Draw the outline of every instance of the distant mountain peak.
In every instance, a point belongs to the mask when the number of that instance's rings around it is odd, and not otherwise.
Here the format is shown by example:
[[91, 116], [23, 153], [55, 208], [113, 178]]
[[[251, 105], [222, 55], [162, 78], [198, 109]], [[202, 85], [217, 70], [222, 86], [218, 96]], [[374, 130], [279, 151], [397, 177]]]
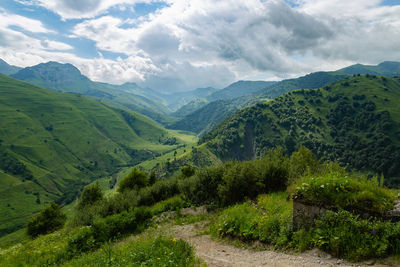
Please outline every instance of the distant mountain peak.
[[10, 65], [7, 62], [0, 58], [0, 73], [7, 75], [11, 75], [14, 74], [20, 70], [21, 68], [16, 66]]
[[41, 63], [37, 65], [25, 68], [11, 76], [17, 79], [28, 81], [32, 81], [36, 79], [39, 79], [47, 81], [53, 84], [58, 84], [62, 82], [83, 81], [90, 81], [87, 77], [81, 74], [80, 70], [73, 65], [69, 63], [61, 63], [53, 61], [50, 61], [45, 63]]

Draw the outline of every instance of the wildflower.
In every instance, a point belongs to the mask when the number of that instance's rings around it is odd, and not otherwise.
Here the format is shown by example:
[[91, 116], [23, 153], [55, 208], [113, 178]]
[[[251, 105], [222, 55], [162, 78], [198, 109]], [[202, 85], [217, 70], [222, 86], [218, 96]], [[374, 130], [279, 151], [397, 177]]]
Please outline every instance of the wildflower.
[[372, 232], [372, 234], [375, 235], [375, 229], [373, 227]]
[[158, 256], [157, 260], [160, 261], [161, 260]]
[[178, 241], [177, 240], [175, 236], [172, 240], [174, 242]]

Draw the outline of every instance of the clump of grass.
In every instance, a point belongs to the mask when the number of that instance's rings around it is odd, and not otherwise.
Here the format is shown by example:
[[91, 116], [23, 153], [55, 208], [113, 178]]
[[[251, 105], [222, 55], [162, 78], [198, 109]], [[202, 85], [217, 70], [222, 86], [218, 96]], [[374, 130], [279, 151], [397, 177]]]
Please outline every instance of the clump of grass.
[[391, 255], [400, 255], [400, 223], [395, 224], [388, 222], [383, 222], [375, 220], [360, 220], [357, 215], [354, 215], [347, 211], [342, 210], [338, 212], [328, 211], [316, 222], [316, 226], [306, 231], [304, 229], [294, 233], [293, 244], [302, 250], [317, 247], [322, 249], [338, 257], [342, 257], [352, 261], [357, 261], [368, 258], [376, 258]]
[[394, 191], [378, 186], [378, 183], [372, 179], [368, 180], [364, 178], [362, 179], [358, 179], [346, 176], [330, 174], [321, 177], [309, 177], [300, 179], [291, 186], [291, 190], [293, 193], [293, 198], [302, 201], [317, 205], [326, 206], [334, 206], [353, 211], [365, 211], [377, 214], [381, 214], [393, 208], [396, 197]]
[[258, 197], [257, 203], [247, 202], [233, 206], [224, 210], [222, 213], [210, 227], [210, 231], [212, 235], [220, 237], [229, 236], [239, 238], [242, 240], [258, 240], [281, 247], [286, 246], [290, 240], [291, 232], [291, 222], [292, 206], [291, 202], [287, 200], [287, 192], [278, 192], [267, 195], [262, 195]]
[[182, 266], [194, 266], [199, 262], [195, 259], [193, 248], [187, 243], [185, 241], [174, 238], [159, 237], [140, 239], [133, 242], [121, 244], [117, 246], [108, 243], [95, 252], [84, 255], [65, 264], [65, 266], [175, 266], [179, 267]]

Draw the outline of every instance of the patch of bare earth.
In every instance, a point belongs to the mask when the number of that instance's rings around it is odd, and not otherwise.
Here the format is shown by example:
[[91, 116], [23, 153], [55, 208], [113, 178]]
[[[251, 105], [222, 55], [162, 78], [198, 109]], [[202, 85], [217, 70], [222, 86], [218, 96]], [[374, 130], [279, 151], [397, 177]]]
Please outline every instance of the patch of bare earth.
[[198, 234], [201, 230], [205, 229], [205, 222], [201, 222], [193, 224], [181, 226], [174, 226], [171, 232], [171, 234], [188, 242], [195, 248], [196, 256], [200, 258], [209, 266], [226, 267], [230, 266], [237, 267], [269, 266], [273, 267], [300, 266], [308, 267], [321, 266], [388, 266], [386, 265], [377, 264], [373, 261], [361, 263], [350, 263], [341, 259], [334, 258], [327, 254], [319, 250], [314, 250], [297, 254], [293, 253], [279, 252], [269, 250], [259, 251], [242, 248], [238, 248], [226, 243], [216, 241], [212, 239], [207, 235], [202, 235]]

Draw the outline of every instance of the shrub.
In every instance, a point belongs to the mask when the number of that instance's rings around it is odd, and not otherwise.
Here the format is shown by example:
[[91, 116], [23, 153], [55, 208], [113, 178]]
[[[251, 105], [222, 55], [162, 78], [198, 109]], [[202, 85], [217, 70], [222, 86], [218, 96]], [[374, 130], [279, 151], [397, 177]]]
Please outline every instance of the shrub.
[[27, 228], [27, 234], [34, 238], [40, 235], [47, 234], [55, 231], [63, 227], [65, 223], [66, 219], [66, 215], [60, 209], [59, 205], [53, 203], [48, 207], [47, 207], [41, 211], [38, 215], [32, 218], [28, 221]]
[[171, 178], [163, 180], [157, 181], [154, 185], [143, 188], [139, 190], [138, 195], [138, 205], [144, 205], [149, 206], [160, 201], [167, 199], [180, 193], [178, 186], [178, 180], [175, 176], [175, 178]]
[[310, 150], [303, 146], [301, 146], [297, 152], [293, 152], [290, 157], [290, 162], [289, 166], [290, 176], [291, 181], [292, 181], [297, 178], [300, 177], [317, 173], [320, 166], [320, 164], [316, 157]]
[[185, 166], [181, 168], [181, 173], [185, 178], [193, 176], [195, 173], [195, 169], [191, 166]]
[[150, 181], [145, 172], [141, 171], [138, 168], [134, 167], [129, 174], [120, 181], [118, 189], [118, 192], [123, 192], [127, 190], [139, 190], [139, 189], [149, 185]]
[[186, 202], [184, 201], [180, 195], [178, 195], [162, 201], [161, 201], [157, 203], [153, 206], [151, 207], [151, 211], [153, 215], [156, 215], [166, 211], [177, 211], [187, 206]]
[[203, 169], [199, 170], [195, 175], [191, 177], [179, 182], [179, 189], [182, 194], [184, 199], [192, 203], [197, 205], [217, 203], [219, 202], [218, 187], [221, 183], [223, 174], [225, 169], [224, 166], [217, 166], [215, 167], [210, 167]]
[[262, 182], [265, 188], [264, 192], [270, 192], [282, 190], [286, 189], [286, 187], [289, 175], [288, 166], [289, 162], [287, 157], [283, 153], [282, 149], [279, 148], [274, 150], [269, 151], [262, 159], [256, 162], [258, 168], [261, 175]]
[[127, 234], [128, 234], [143, 230], [145, 223], [146, 225], [147, 220], [151, 218], [151, 214], [148, 208], [137, 208], [130, 212], [125, 212], [96, 220], [91, 227], [84, 227], [78, 230], [78, 231], [68, 242], [67, 250], [70, 255], [76, 255], [99, 247], [103, 243], [108, 241], [117, 239]]
[[336, 213], [328, 210], [321, 219], [317, 220], [313, 238], [315, 245], [339, 257], [344, 257], [354, 261], [358, 261], [365, 258], [376, 257], [381, 257], [393, 252], [399, 247], [400, 241], [398, 234], [400, 230], [400, 224], [393, 224], [389, 222], [383, 222], [372, 220], [359, 220], [357, 216], [345, 211], [340, 211]]
[[92, 184], [85, 187], [81, 194], [81, 196], [78, 203], [78, 208], [83, 208], [86, 206], [92, 205], [98, 201], [102, 200], [103, 198], [103, 191], [101, 187], [98, 183], [94, 183], [96, 184]]
[[226, 170], [222, 178], [222, 183], [218, 187], [218, 194], [222, 204], [227, 205], [235, 203], [242, 201], [247, 197], [251, 198], [255, 198], [259, 193], [263, 192], [264, 188], [264, 184], [262, 183], [261, 176], [258, 170], [255, 166], [253, 162], [233, 162], [226, 165]]

